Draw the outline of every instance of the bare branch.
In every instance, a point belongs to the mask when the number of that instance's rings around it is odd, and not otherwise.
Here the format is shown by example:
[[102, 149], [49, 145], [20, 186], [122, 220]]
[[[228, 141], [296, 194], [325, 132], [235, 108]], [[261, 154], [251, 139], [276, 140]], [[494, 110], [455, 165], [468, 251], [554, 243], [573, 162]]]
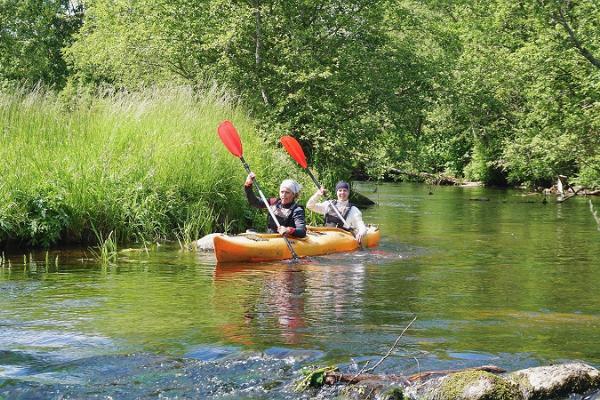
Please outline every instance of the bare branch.
[[255, 45], [255, 62], [257, 75], [259, 83], [259, 87], [264, 104], [267, 106], [269, 105], [269, 100], [263, 85], [262, 80], [261, 72], [262, 66], [261, 51], [262, 47], [261, 28], [261, 22], [260, 3], [256, 1], [255, 8]]
[[402, 332], [398, 337], [392, 346], [388, 351], [385, 356], [382, 357], [374, 366], [370, 368], [365, 370], [364, 372], [367, 373], [374, 371], [383, 361], [389, 357], [394, 350], [397, 345], [404, 334], [407, 331], [417, 318], [417, 316], [415, 316], [411, 322], [406, 326]]
[[[361, 380], [366, 379], [370, 379], [364, 377], [372, 377], [369, 373], [375, 370], [383, 361], [389, 357], [394, 350], [405, 333], [414, 322], [418, 318], [415, 316], [411, 322], [407, 325], [391, 347], [385, 355], [372, 367], [367, 369], [368, 364], [369, 366], [369, 361], [367, 361], [361, 370], [353, 376], [349, 378], [342, 374], [331, 374], [334, 381], [339, 381], [343, 380], [349, 383], [354, 383]], [[395, 377], [395, 379], [405, 379], [402, 377]]]

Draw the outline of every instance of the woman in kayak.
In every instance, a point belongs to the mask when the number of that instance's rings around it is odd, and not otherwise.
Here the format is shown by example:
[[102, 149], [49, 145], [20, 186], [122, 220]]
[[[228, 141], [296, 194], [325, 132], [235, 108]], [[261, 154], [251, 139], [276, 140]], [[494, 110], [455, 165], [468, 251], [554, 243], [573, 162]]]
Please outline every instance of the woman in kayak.
[[[302, 185], [292, 179], [286, 179], [280, 184], [279, 198], [269, 198], [267, 200], [273, 212], [279, 223], [279, 229], [269, 212], [267, 222], [268, 233], [278, 233], [284, 236], [293, 236], [301, 238], [306, 236], [306, 232], [305, 213], [303, 207], [296, 203]], [[258, 208], [266, 208], [265, 204], [256, 196], [252, 188], [255, 175], [251, 172], [248, 176], [245, 182], [244, 187], [247, 198], [251, 206]]]
[[[337, 200], [331, 201], [319, 202], [319, 200], [326, 192], [322, 186], [308, 201], [306, 206], [311, 211], [325, 215], [325, 226], [341, 228], [353, 232], [358, 242], [361, 243], [363, 238], [367, 232], [367, 227], [363, 221], [361, 211], [355, 206], [349, 202], [350, 187], [348, 183], [344, 181], [339, 181], [336, 185], [336, 190]], [[347, 224], [346, 227], [333, 207], [335, 206]]]

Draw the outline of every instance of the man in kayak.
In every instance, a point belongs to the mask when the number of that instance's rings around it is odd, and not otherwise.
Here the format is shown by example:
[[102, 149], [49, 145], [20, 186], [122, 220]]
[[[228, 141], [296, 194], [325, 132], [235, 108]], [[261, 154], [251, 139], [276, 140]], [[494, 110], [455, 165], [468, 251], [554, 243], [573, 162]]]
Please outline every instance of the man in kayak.
[[[349, 202], [350, 187], [348, 183], [344, 181], [339, 181], [336, 185], [336, 190], [337, 200], [331, 201], [319, 202], [320, 198], [326, 193], [325, 189], [322, 187], [307, 201], [307, 208], [311, 211], [325, 215], [325, 226], [336, 227], [353, 232], [358, 242], [361, 243], [363, 238], [367, 232], [367, 227], [363, 221], [361, 211], [355, 206]], [[335, 206], [347, 224], [346, 227], [332, 206]]]
[[[303, 207], [296, 203], [302, 185], [292, 179], [285, 179], [280, 186], [279, 198], [269, 198], [267, 200], [273, 212], [279, 223], [279, 229], [269, 212], [267, 222], [268, 233], [278, 233], [284, 236], [293, 236], [301, 238], [306, 236], [306, 232], [305, 213]], [[252, 188], [255, 175], [251, 172], [248, 176], [245, 182], [244, 187], [247, 198], [251, 206], [258, 208], [266, 208], [265, 204], [256, 196]]]

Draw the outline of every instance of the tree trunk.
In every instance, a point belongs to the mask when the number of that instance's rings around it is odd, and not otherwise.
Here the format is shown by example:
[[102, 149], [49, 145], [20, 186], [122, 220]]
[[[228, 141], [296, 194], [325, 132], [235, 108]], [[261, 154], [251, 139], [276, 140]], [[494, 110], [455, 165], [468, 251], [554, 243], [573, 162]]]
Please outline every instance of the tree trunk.
[[261, 27], [261, 23], [260, 2], [256, 1], [255, 6], [255, 58], [256, 72], [260, 90], [263, 101], [267, 107], [270, 103], [262, 82], [262, 61], [261, 54], [262, 46]]

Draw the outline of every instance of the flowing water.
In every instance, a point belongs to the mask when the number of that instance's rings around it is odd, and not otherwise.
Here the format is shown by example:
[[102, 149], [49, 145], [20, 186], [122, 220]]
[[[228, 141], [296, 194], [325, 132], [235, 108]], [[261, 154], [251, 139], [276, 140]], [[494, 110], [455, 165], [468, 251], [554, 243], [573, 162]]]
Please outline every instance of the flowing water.
[[[5, 263], [0, 269], [0, 398], [299, 398], [311, 396], [295, 392], [293, 385], [301, 376], [301, 367], [335, 365], [353, 372], [368, 362], [375, 365], [399, 338], [398, 344], [376, 371], [410, 374], [422, 371], [492, 364], [510, 370], [576, 359], [600, 368], [600, 230], [590, 210], [589, 199], [575, 198], [557, 204], [553, 196], [544, 204], [540, 195], [528, 196], [520, 191], [399, 184], [374, 185], [362, 183], [355, 186], [379, 204], [363, 212], [365, 221], [380, 225], [383, 240], [376, 250], [317, 257], [299, 264], [284, 263], [217, 265], [211, 254], [181, 251], [178, 245], [151, 246], [147, 251], [122, 251], [115, 265], [100, 266], [87, 250], [10, 255], [11, 268]], [[600, 209], [600, 200], [592, 198], [592, 206]]]

